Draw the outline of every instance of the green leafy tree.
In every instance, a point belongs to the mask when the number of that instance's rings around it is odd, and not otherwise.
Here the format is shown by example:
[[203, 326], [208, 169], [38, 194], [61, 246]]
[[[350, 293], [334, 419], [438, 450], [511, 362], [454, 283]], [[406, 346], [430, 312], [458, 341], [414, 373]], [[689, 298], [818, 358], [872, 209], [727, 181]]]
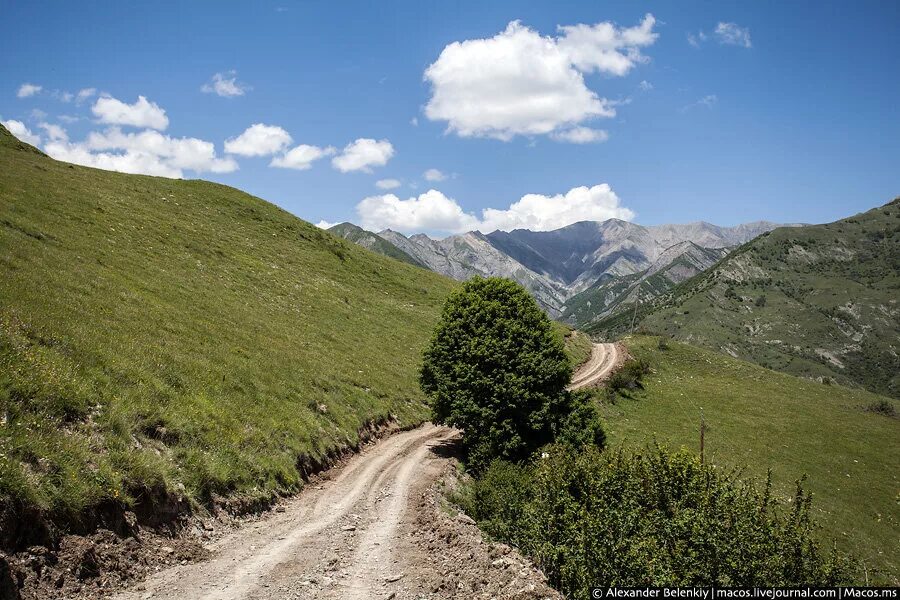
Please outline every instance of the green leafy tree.
[[[463, 443], [471, 470], [480, 471], [494, 458], [517, 461], [528, 457], [537, 448], [552, 441], [559, 433], [580, 443], [589, 439], [602, 442], [602, 431], [596, 418], [589, 413], [593, 406], [581, 396], [573, 396], [565, 390], [572, 371], [561, 340], [553, 332], [550, 320], [524, 288], [507, 279], [475, 277], [467, 282], [446, 301], [440, 321], [425, 355], [420, 377], [421, 387], [431, 399], [434, 421], [463, 429]], [[591, 427], [587, 435], [571, 436], [574, 423], [584, 423]]]

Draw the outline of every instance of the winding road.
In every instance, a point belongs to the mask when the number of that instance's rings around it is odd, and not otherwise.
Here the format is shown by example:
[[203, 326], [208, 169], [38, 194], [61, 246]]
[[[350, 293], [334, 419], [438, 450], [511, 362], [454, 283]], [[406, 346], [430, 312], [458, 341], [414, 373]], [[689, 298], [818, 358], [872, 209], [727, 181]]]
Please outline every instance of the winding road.
[[615, 343], [594, 343], [590, 359], [574, 374], [571, 382], [567, 389], [573, 391], [595, 386], [604, 381], [620, 363], [623, 354]]
[[[132, 589], [115, 596], [116, 600], [190, 600], [384, 598], [409, 599], [426, 597], [467, 598], [479, 590], [484, 597], [525, 598], [560, 598], [544, 585], [540, 572], [507, 547], [485, 544], [471, 520], [449, 517], [435, 504], [422, 504], [452, 464], [447, 452], [459, 432], [428, 424], [396, 434], [368, 447], [350, 461], [259, 520], [245, 524], [210, 545], [211, 559], [164, 569]], [[624, 353], [614, 344], [594, 344], [591, 358], [576, 373], [568, 389], [575, 390], [599, 384], [618, 364]]]

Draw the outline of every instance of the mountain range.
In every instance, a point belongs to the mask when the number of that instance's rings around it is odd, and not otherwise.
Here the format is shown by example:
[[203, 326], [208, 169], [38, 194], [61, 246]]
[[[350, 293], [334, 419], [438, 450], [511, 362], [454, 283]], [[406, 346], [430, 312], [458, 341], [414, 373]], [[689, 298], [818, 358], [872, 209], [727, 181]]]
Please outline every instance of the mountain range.
[[373, 234], [345, 222], [332, 228], [331, 232], [376, 250], [386, 242], [393, 246], [390, 252], [407, 256], [433, 271], [461, 280], [477, 275], [506, 277], [516, 280], [528, 289], [551, 316], [566, 318], [578, 326], [606, 314], [633, 292], [626, 283], [645, 281], [656, 275], [653, 286], [642, 286], [642, 294], [663, 291], [710, 266], [725, 254], [724, 249], [735, 247], [780, 225], [762, 220], [727, 228], [701, 222], [678, 225], [643, 226], [618, 219], [610, 219], [602, 222], [584, 221], [551, 231], [533, 231], [522, 229], [485, 234], [475, 231], [436, 240], [424, 234], [406, 236], [390, 229]]
[[712, 267], [640, 307], [635, 316], [629, 310], [601, 318], [586, 328], [590, 334], [613, 339], [630, 330], [634, 319], [638, 329], [656, 332], [795, 375], [849, 385], [859, 385], [878, 393], [900, 398], [900, 197], [883, 206], [831, 223], [773, 230], [736, 249]]

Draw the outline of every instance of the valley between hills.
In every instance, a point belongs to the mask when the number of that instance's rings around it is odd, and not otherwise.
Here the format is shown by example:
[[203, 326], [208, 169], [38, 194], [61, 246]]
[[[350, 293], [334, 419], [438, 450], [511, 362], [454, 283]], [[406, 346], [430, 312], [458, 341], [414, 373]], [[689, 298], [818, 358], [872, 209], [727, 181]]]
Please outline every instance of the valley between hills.
[[897, 585], [900, 577], [898, 358], [900, 342], [900, 203], [896, 200], [831, 224], [782, 226], [763, 222], [723, 228], [703, 223], [646, 227], [624, 221], [582, 222], [551, 232], [470, 233], [438, 240], [388, 231], [372, 233], [345, 223], [326, 232], [256, 197], [221, 184], [110, 172], [56, 161], [0, 128], [0, 597], [5, 598], [371, 598], [562, 598], [537, 554], [484, 532], [499, 524], [464, 511], [472, 479], [462, 470], [456, 430], [429, 424], [431, 405], [419, 382], [422, 358], [448, 301], [473, 276], [510, 278], [524, 286], [551, 317], [570, 382], [601, 416], [608, 451], [644, 452], [656, 443], [696, 456], [702, 426], [707, 465], [717, 473], [740, 472], [740, 481], [770, 481], [773, 506], [790, 515], [797, 480], [811, 493], [815, 543], [854, 557], [847, 576], [852, 583]]

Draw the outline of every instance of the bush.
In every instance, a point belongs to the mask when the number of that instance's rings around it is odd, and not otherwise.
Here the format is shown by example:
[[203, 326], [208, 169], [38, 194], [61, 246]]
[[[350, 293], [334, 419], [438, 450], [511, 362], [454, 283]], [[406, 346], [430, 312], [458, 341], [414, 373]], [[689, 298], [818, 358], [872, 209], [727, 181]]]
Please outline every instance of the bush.
[[616, 394], [625, 390], [643, 389], [641, 381], [644, 374], [649, 373], [650, 369], [648, 362], [642, 359], [638, 360], [632, 359], [625, 362], [606, 382], [606, 387], [608, 395], [612, 397]]
[[603, 430], [599, 411], [596, 403], [591, 393], [586, 391], [571, 393], [571, 402], [568, 414], [564, 417], [554, 433], [555, 442], [577, 449], [587, 446], [602, 448], [605, 444], [605, 434]]
[[822, 551], [815, 537], [817, 526], [811, 520], [811, 496], [798, 485], [789, 508], [781, 511], [773, 497], [770, 479], [759, 491], [752, 482], [740, 482], [735, 472], [721, 472], [686, 452], [672, 453], [656, 446], [643, 454], [598, 451], [588, 448], [577, 452], [562, 446], [553, 446], [527, 470], [496, 461], [462, 498], [465, 509], [489, 535], [517, 546], [536, 561], [554, 586], [569, 598], [588, 598], [591, 586], [756, 586], [835, 585], [848, 581], [850, 561], [835, 552]]
[[886, 399], [881, 399], [873, 402], [867, 407], [867, 411], [891, 417], [898, 417], [897, 412], [892, 402]]
[[550, 320], [524, 288], [507, 279], [474, 277], [447, 300], [430, 345], [426, 350], [420, 376], [421, 387], [431, 400], [433, 421], [462, 429], [468, 467], [476, 472], [484, 468], [495, 458], [517, 461], [529, 457], [534, 450], [552, 441], [556, 431], [568, 431], [567, 422], [577, 403], [565, 389], [571, 377], [571, 367], [560, 338], [554, 334]]

